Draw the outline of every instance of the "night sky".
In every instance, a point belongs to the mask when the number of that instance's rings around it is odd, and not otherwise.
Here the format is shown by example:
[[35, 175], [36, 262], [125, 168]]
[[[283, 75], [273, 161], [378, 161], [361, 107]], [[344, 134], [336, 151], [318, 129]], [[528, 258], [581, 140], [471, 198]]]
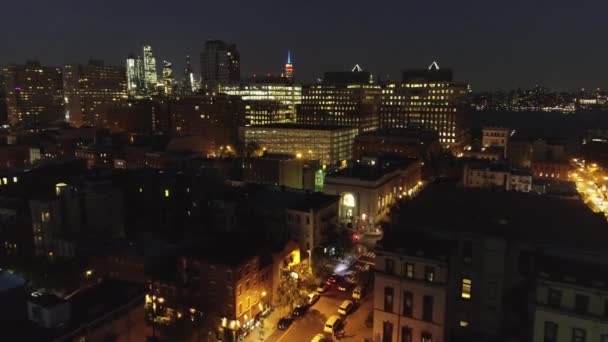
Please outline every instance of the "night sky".
[[0, 52], [0, 64], [21, 63], [28, 59], [37, 59], [48, 65], [61, 65], [74, 62], [84, 63], [90, 58], [103, 59], [108, 64], [121, 64], [130, 52], [141, 54], [141, 44], [150, 43], [158, 60], [166, 59], [175, 63], [180, 77], [185, 54], [191, 54], [195, 68], [199, 70], [199, 55], [205, 40], [212, 38], [236, 43], [241, 53], [242, 76], [254, 73], [280, 72], [289, 47], [293, 52], [296, 78], [307, 82], [321, 76], [323, 71], [349, 69], [356, 63], [383, 78], [397, 79], [402, 68], [425, 67], [436, 59], [441, 67], [453, 67], [457, 79], [469, 82], [475, 90], [521, 87], [543, 84], [555, 89], [574, 89], [582, 87], [608, 87], [608, 1], [540, 0], [490, 0], [382, 1], [366, 0], [250, 1], [126, 0], [2, 0], [0, 6], [3, 30]]

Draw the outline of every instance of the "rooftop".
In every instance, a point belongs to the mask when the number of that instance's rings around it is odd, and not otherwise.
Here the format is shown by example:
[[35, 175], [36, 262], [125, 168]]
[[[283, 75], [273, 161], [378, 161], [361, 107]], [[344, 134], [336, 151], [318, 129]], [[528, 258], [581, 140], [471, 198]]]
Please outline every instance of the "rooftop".
[[351, 130], [357, 128], [335, 125], [314, 125], [291, 123], [278, 123], [274, 124], [270, 124], [255, 126], [249, 126], [245, 129], [257, 129], [261, 128], [276, 129], [281, 129], [304, 130], [331, 131], [338, 130]]
[[418, 143], [423, 140], [438, 140], [438, 134], [435, 132], [422, 129], [414, 127], [409, 127], [407, 128], [395, 128], [383, 129], [367, 132], [362, 133], [357, 136], [356, 140], [364, 140], [369, 138], [378, 139], [376, 138], [388, 139], [397, 141], [401, 141], [413, 143], [415, 142]]
[[300, 210], [315, 210], [324, 208], [340, 200], [340, 196], [324, 194], [319, 192], [308, 194], [303, 198], [296, 201], [288, 206], [289, 209]]
[[434, 228], [442, 231], [455, 232], [467, 232], [544, 245], [605, 253], [605, 241], [608, 237], [608, 223], [603, 215], [594, 213], [582, 202], [562, 198], [525, 193], [461, 187], [451, 182], [431, 184], [412, 200], [401, 204], [397, 211], [399, 216], [404, 218], [404, 222], [395, 223], [395, 228], [405, 227]]
[[586, 287], [608, 290], [608, 264], [603, 264], [577, 261], [547, 256], [540, 256], [537, 262], [540, 278], [556, 282], [568, 283]]
[[393, 158], [384, 160], [380, 158], [377, 162], [373, 162], [373, 164], [366, 164], [361, 162], [357, 162], [353, 165], [343, 169], [331, 173], [326, 176], [326, 183], [333, 178], [349, 178], [367, 181], [376, 181], [389, 174], [397, 170], [406, 168], [414, 164], [419, 163], [416, 159], [402, 159]]
[[377, 248], [378, 252], [384, 251], [412, 256], [423, 257], [441, 261], [447, 261], [448, 257], [454, 254], [455, 245], [452, 241], [431, 236], [421, 232], [387, 231], [378, 243]]

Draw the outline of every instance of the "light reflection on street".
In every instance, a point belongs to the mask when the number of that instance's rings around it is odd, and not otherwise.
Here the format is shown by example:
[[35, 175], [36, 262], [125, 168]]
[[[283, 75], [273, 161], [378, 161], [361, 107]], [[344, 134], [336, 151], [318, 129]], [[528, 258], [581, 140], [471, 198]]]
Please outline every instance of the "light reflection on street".
[[602, 212], [608, 219], [608, 194], [607, 190], [608, 182], [608, 172], [595, 163], [587, 163], [583, 160], [573, 159], [572, 163], [576, 170], [569, 175], [570, 179], [576, 183], [577, 190], [586, 204], [595, 212]]

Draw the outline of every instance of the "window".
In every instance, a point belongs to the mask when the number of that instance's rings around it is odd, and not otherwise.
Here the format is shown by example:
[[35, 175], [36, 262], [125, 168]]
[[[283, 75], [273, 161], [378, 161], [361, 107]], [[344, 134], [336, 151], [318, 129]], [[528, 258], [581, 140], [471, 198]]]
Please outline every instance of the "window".
[[600, 342], [608, 342], [608, 334], [602, 334], [600, 337]]
[[433, 307], [434, 301], [433, 296], [424, 295], [423, 300], [423, 320], [425, 321], [432, 322], [433, 320]]
[[414, 264], [409, 263], [405, 263], [404, 266], [404, 276], [409, 279], [413, 279], [414, 277]]
[[471, 279], [467, 278], [462, 278], [462, 283], [461, 298], [467, 299], [471, 299], [472, 282]]
[[433, 282], [435, 279], [435, 270], [433, 267], [427, 266], [425, 268], [425, 280], [428, 282]]
[[586, 340], [586, 331], [582, 329], [578, 328], [573, 328], [572, 331], [572, 342], [585, 342]]
[[385, 287], [384, 296], [384, 311], [391, 312], [393, 311], [394, 290], [392, 287], [391, 287]]
[[403, 296], [403, 316], [412, 317], [413, 313], [413, 296], [412, 292], [406, 291], [404, 291]]
[[421, 342], [432, 342], [432, 334], [431, 334], [427, 332], [422, 332], [421, 337]]
[[555, 307], [559, 307], [561, 306], [561, 302], [562, 292], [558, 290], [554, 289], [549, 289], [548, 294], [548, 304], [551, 306]]
[[386, 273], [390, 274], [394, 274], [394, 260], [388, 258], [386, 259], [385, 260], [385, 269]]
[[412, 342], [412, 329], [408, 327], [402, 327], [401, 332], [401, 342]]
[[556, 323], [550, 321], [546, 321], [544, 324], [544, 337], [543, 341], [546, 342], [556, 342], [557, 340], [557, 331], [558, 327]]
[[608, 299], [604, 299], [604, 316], [607, 317], [608, 317]]
[[393, 325], [392, 323], [388, 321], [384, 321], [383, 324], [383, 331], [382, 342], [392, 342], [393, 329]]
[[580, 294], [576, 294], [575, 299], [575, 310], [580, 313], [587, 313], [588, 311], [589, 300], [589, 296]]
[[472, 241], [465, 241], [463, 244], [463, 262], [466, 264], [470, 265], [472, 262]]
[[242, 288], [241, 285], [238, 285], [237, 290], [237, 295], [238, 295], [240, 296], [242, 292]]
[[250, 283], [248, 279], [245, 284], [246, 291], [247, 290], [251, 289], [250, 288]]

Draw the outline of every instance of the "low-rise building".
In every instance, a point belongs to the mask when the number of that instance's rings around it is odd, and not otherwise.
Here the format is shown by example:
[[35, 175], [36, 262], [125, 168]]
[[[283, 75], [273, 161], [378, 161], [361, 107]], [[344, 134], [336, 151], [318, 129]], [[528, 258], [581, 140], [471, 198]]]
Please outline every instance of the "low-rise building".
[[401, 160], [377, 158], [367, 158], [347, 168], [328, 174], [325, 179], [324, 193], [341, 196], [339, 214], [341, 221], [378, 223], [387, 215], [392, 205], [399, 199], [414, 194], [421, 183], [421, 162], [413, 159]]
[[325, 242], [328, 232], [337, 227], [338, 223], [338, 208], [341, 197], [319, 193], [314, 193], [299, 201], [287, 207], [286, 212], [287, 220], [287, 224], [290, 234], [290, 238], [299, 243], [300, 251], [311, 253]]
[[607, 265], [587, 262], [576, 262], [555, 258], [544, 258], [539, 260], [537, 284], [534, 311], [534, 325], [533, 342], [549, 342], [592, 341], [604, 342], [608, 340], [608, 289], [606, 275]]
[[270, 125], [242, 127], [244, 137], [245, 145], [256, 144], [265, 151], [272, 153], [291, 154], [303, 159], [310, 160], [318, 160], [325, 165], [336, 165], [348, 160], [352, 159], [352, 151], [354, 139], [358, 132], [357, 128], [334, 126], [311, 126], [299, 124], [272, 124]]
[[374, 320], [373, 331], [374, 341], [447, 341], [445, 334], [445, 328], [447, 317], [447, 306], [449, 279], [448, 273], [449, 257], [452, 253], [452, 246], [444, 241], [406, 238], [398, 240], [384, 239], [377, 247], [375, 263], [374, 292]]
[[502, 127], [484, 127], [482, 130], [482, 148], [497, 147], [501, 147], [503, 154], [503, 158], [506, 158], [508, 149], [509, 139], [511, 133], [510, 129]]
[[466, 164], [464, 168], [463, 179], [463, 185], [466, 187], [485, 187], [498, 188], [510, 191], [515, 191], [528, 192], [532, 190], [532, 175], [529, 170], [521, 169], [514, 169], [506, 164], [476, 162]]
[[388, 153], [407, 158], [420, 159], [430, 159], [437, 155], [441, 152], [441, 145], [439, 141], [439, 136], [437, 132], [416, 128], [391, 128], [362, 133], [355, 137], [353, 159], [359, 159], [364, 156], [375, 155], [382, 153]]
[[294, 155], [267, 153], [259, 158], [248, 158], [243, 163], [243, 181], [247, 182], [279, 186], [284, 186], [298, 189], [302, 189], [304, 184], [304, 172], [305, 162], [302, 158], [298, 158]]

